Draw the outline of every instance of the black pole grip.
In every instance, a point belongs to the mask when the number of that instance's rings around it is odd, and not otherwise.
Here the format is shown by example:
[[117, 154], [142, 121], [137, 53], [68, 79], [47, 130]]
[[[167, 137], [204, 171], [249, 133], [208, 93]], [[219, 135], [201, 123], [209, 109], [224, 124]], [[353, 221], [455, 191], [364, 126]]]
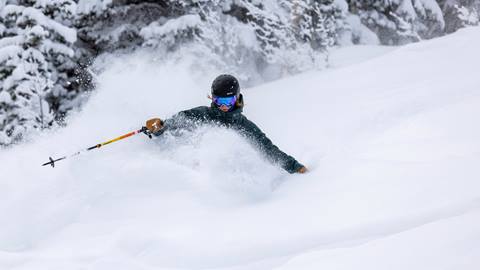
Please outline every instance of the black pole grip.
[[141, 130], [141, 132], [148, 136], [151, 140], [152, 138], [152, 132], [150, 130], [149, 131], [147, 127], [143, 126]]

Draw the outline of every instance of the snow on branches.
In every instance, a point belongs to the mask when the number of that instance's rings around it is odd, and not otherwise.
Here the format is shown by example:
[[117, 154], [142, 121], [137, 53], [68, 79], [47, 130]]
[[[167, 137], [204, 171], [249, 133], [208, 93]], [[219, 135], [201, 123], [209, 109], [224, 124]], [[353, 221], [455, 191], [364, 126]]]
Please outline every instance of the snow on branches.
[[227, 72], [232, 72], [245, 79], [251, 79], [259, 74], [263, 74], [264, 79], [271, 79], [313, 68], [324, 66], [326, 50], [337, 43], [338, 35], [345, 23], [346, 8], [342, 9], [332, 1], [316, 0], [275, 1], [271, 0], [263, 1], [243, 0], [229, 1], [211, 0], [191, 1], [173, 1], [175, 6], [181, 7], [182, 12], [180, 16], [166, 20], [158, 20], [143, 28], [140, 33], [144, 40], [143, 45], [171, 52], [177, 49], [182, 49], [188, 44], [195, 44], [192, 49], [207, 63]]
[[4, 5], [0, 13], [0, 20], [3, 26], [0, 32], [0, 116], [0, 144], [5, 145], [20, 140], [26, 134], [49, 127], [54, 124], [55, 112], [51, 109], [52, 100], [58, 99], [66, 91], [63, 87], [68, 85], [68, 79], [64, 72], [66, 60], [74, 56], [72, 45], [76, 40], [76, 31], [55, 20], [71, 20], [75, 6], [74, 1], [36, 1], [29, 5], [20, 3]]
[[443, 30], [445, 26], [444, 18], [439, 4], [434, 0], [385, 0], [379, 1], [357, 0], [350, 0], [349, 5], [350, 11], [354, 14], [360, 17], [362, 22], [377, 34], [382, 43], [392, 45], [405, 43], [438, 36]]

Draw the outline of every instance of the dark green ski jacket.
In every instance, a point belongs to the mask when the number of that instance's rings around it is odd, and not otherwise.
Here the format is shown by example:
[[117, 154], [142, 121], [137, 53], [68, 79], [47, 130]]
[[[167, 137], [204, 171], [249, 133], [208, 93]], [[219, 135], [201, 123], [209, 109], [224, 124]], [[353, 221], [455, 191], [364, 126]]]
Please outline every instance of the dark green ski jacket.
[[220, 111], [213, 103], [210, 107], [202, 106], [180, 112], [168, 119], [164, 123], [164, 128], [155, 134], [157, 137], [167, 131], [172, 131], [180, 129], [190, 129], [202, 124], [215, 124], [236, 130], [251, 141], [255, 145], [256, 145], [265, 156], [273, 162], [278, 164], [283, 168], [290, 173], [294, 173], [304, 166], [292, 157], [283, 152], [268, 139], [264, 133], [252, 122], [245, 117], [242, 113], [243, 109], [237, 106], [233, 111], [227, 112]]

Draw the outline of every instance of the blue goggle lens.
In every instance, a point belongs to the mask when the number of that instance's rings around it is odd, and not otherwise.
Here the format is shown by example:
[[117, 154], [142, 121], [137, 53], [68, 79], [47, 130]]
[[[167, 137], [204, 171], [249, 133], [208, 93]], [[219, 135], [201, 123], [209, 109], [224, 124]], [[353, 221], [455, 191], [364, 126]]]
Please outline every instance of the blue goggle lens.
[[231, 106], [235, 105], [237, 98], [236, 96], [224, 97], [215, 97], [214, 95], [213, 99], [214, 103], [218, 106], [220, 106], [224, 105], [228, 107], [233, 107]]

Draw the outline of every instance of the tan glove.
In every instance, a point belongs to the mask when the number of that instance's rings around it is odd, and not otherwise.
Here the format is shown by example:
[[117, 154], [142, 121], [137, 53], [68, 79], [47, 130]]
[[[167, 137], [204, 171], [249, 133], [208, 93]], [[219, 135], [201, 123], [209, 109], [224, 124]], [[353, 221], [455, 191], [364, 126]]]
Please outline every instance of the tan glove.
[[146, 127], [150, 132], [155, 133], [161, 130], [164, 126], [164, 122], [159, 118], [153, 118], [146, 121]]
[[309, 171], [308, 170], [305, 166], [301, 167], [297, 172], [297, 173], [303, 174]]

